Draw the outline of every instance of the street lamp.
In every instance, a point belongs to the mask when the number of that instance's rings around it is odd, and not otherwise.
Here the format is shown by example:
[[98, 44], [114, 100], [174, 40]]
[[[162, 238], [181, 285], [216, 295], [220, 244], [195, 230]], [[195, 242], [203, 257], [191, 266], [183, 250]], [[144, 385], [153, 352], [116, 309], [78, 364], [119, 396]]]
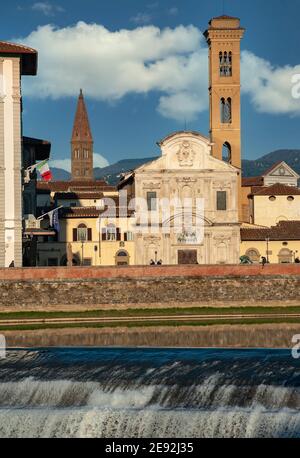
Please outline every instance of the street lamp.
[[269, 246], [270, 238], [268, 237], [264, 240], [266, 240], [267, 246], [267, 253], [266, 251], [267, 257], [267, 263], [269, 263]]
[[79, 239], [81, 243], [81, 253], [82, 251], [81, 258], [81, 264], [83, 267], [84, 263], [84, 243], [86, 240], [85, 235], [83, 231], [80, 231], [80, 235]]

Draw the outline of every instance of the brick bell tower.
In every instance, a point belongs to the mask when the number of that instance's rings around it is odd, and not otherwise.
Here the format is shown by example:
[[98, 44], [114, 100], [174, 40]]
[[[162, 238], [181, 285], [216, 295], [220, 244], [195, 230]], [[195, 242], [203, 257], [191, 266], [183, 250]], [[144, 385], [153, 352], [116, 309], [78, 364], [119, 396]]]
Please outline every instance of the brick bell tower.
[[71, 142], [71, 151], [72, 173], [72, 180], [93, 180], [93, 139], [90, 127], [88, 115], [84, 99], [82, 89], [80, 91], [74, 123]]
[[[228, 16], [221, 16], [213, 19], [209, 22], [209, 26], [204, 35], [207, 41], [209, 48], [209, 87], [210, 109], [210, 134], [213, 145], [212, 150], [212, 155], [220, 160], [224, 160], [241, 170], [241, 105], [240, 56], [240, 44], [245, 31], [240, 25], [240, 19]], [[240, 217], [241, 215], [241, 172], [240, 174], [240, 186], [239, 199]]]

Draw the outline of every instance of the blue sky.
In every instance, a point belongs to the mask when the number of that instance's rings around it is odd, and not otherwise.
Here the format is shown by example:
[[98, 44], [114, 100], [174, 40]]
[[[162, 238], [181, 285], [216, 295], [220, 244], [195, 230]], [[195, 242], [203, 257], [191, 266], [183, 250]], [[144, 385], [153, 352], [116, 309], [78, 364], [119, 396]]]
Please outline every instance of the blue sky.
[[[61, 160], [70, 158], [70, 139], [77, 98], [81, 86], [84, 90], [94, 137], [94, 151], [111, 163], [124, 158], [153, 156], [159, 154], [156, 142], [173, 131], [183, 129], [186, 121], [188, 128], [208, 135], [207, 49], [200, 32], [204, 31], [210, 18], [223, 14], [222, 0], [58, 0], [52, 1], [12, 0], [1, 5], [1, 40], [21, 40], [39, 50], [39, 76], [23, 78], [24, 108], [24, 134], [50, 140], [52, 144], [52, 159]], [[242, 137], [244, 158], [253, 159], [276, 149], [285, 148], [300, 148], [299, 128], [300, 120], [300, 99], [296, 100], [291, 97], [291, 76], [300, 72], [300, 27], [300, 0], [225, 0], [225, 14], [241, 17], [242, 24], [247, 30], [242, 43], [243, 55]], [[106, 163], [97, 155], [97, 165]]]

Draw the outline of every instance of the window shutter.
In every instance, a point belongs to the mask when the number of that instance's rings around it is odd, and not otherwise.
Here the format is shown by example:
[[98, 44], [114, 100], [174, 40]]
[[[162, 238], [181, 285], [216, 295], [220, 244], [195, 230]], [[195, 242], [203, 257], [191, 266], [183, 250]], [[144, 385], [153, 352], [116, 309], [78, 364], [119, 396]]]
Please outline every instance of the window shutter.
[[107, 240], [107, 236], [106, 229], [102, 229], [102, 241], [106, 241]]
[[92, 229], [90, 228], [88, 228], [88, 241], [92, 241]]
[[77, 242], [77, 230], [75, 227], [73, 230], [73, 241], [76, 242]]
[[117, 241], [121, 241], [121, 237], [120, 228], [117, 228]]
[[124, 234], [124, 241], [127, 241], [128, 240], [127, 233], [126, 231]]

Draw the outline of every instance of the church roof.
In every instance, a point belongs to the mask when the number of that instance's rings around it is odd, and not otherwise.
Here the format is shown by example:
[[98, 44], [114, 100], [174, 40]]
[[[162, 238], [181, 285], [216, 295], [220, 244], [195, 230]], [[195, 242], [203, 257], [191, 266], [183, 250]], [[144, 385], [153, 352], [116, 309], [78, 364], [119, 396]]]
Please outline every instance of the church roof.
[[85, 103], [82, 88], [80, 91], [74, 123], [72, 135], [72, 142], [89, 142], [89, 143], [93, 142], [92, 132], [91, 132], [89, 120], [87, 111]]

